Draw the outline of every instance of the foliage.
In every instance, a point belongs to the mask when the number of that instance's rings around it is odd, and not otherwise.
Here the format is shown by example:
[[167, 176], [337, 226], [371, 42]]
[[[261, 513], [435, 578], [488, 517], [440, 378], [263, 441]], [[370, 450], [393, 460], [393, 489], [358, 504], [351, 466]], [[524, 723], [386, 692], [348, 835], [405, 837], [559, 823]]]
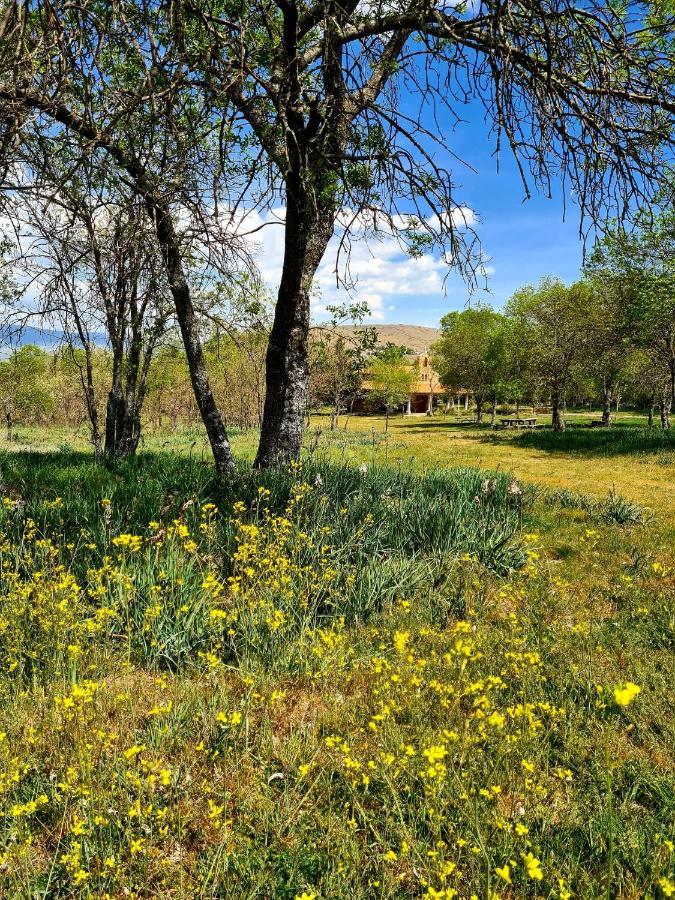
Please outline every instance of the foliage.
[[383, 405], [386, 411], [385, 430], [388, 426], [389, 413], [409, 400], [415, 376], [412, 368], [404, 359], [402, 354], [396, 350], [392, 352], [389, 348], [384, 354], [373, 358], [370, 367], [370, 396], [373, 402]]
[[16, 415], [26, 419], [38, 419], [52, 408], [55, 399], [50, 394], [46, 383], [48, 375], [48, 358], [37, 347], [26, 345], [11, 352], [7, 358], [0, 361], [0, 401], [6, 417], [9, 431]]
[[[667, 662], [672, 652], [672, 571], [666, 558], [641, 553], [627, 569], [620, 528], [580, 518], [577, 508], [530, 507], [519, 569], [498, 575], [475, 559], [475, 525], [491, 535], [500, 522], [509, 524], [513, 551], [521, 500], [507, 477], [474, 471], [438, 471], [424, 478], [388, 469], [322, 465], [281, 473], [242, 473], [225, 494], [210, 468], [163, 456], [139, 458], [106, 470], [92, 464], [91, 456], [5, 454], [0, 556], [0, 671], [2, 890], [8, 896], [245, 896], [368, 898], [538, 895], [600, 897], [607, 893], [659, 896], [673, 881], [671, 831], [675, 784], [668, 748], [672, 740]], [[411, 562], [393, 594], [375, 576], [393, 557]], [[376, 554], [371, 576], [348, 585], [363, 559]], [[570, 546], [570, 559], [550, 563], [562, 540]], [[631, 534], [630, 546], [646, 541], [648, 526]]]

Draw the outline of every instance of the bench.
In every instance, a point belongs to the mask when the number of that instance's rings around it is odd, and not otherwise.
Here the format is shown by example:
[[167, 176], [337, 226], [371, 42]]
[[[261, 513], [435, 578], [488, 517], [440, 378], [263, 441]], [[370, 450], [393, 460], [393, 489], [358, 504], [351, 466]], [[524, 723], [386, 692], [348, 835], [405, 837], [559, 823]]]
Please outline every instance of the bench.
[[514, 418], [510, 417], [508, 418], [501, 418], [502, 426], [506, 428], [535, 428], [537, 425], [537, 417]]

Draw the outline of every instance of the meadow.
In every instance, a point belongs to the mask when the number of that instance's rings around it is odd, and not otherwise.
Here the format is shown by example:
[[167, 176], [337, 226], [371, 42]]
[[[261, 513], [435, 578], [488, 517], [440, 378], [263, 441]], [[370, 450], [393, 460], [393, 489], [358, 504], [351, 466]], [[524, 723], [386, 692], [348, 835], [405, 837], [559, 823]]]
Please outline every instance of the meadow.
[[247, 466], [257, 436], [249, 431], [232, 437], [241, 473], [227, 485], [215, 481], [199, 429], [147, 436], [138, 458], [107, 468], [95, 465], [82, 434], [17, 427], [13, 444], [1, 443], [2, 507], [0, 511], [0, 896], [10, 898], [444, 898], [655, 898], [675, 896], [675, 669], [674, 440], [626, 415], [614, 429], [517, 434], [462, 427], [441, 416], [391, 419], [355, 418], [333, 433], [324, 417], [313, 418], [302, 463], [286, 472], [252, 473]]

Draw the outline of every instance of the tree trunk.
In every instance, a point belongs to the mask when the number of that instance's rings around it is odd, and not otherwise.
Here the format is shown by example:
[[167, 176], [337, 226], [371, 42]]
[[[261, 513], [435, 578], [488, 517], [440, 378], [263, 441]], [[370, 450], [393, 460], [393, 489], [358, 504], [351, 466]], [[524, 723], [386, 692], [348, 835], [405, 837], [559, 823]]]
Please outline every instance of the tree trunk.
[[607, 427], [611, 425], [611, 407], [612, 403], [614, 386], [612, 381], [605, 378], [603, 381], [603, 401], [602, 422], [603, 426]]
[[475, 395], [476, 411], [476, 420], [477, 424], [482, 424], [483, 404], [483, 399], [481, 395]]
[[491, 427], [494, 427], [496, 423], [497, 409], [497, 399], [494, 395], [492, 399], [491, 412]]
[[665, 431], [671, 428], [670, 416], [672, 405], [672, 399], [670, 386], [665, 390], [664, 390], [662, 398], [660, 402], [660, 414], [662, 429]]
[[313, 279], [333, 232], [334, 220], [332, 208], [323, 208], [319, 214], [312, 205], [315, 201], [305, 198], [303, 187], [289, 184], [287, 188], [287, 204], [283, 269], [266, 357], [266, 393], [260, 439], [255, 464], [255, 468], [271, 468], [286, 464], [298, 458], [301, 451], [309, 380], [308, 347], [310, 312], [310, 291]]
[[561, 408], [561, 400], [559, 387], [556, 385], [553, 389], [551, 394], [552, 412], [552, 427], [554, 431], [561, 432], [565, 430], [565, 423]]
[[520, 401], [518, 398], [516, 401], [516, 418], [520, 418]]
[[654, 422], [654, 416], [656, 401], [656, 396], [655, 392], [652, 392], [648, 409], [648, 427], [652, 429]]
[[232, 454], [223, 420], [215, 401], [209, 379], [199, 333], [198, 323], [189, 288], [183, 269], [178, 241], [169, 211], [155, 202], [151, 196], [147, 200], [149, 210], [154, 219], [158, 241], [164, 256], [168, 281], [175, 307], [187, 360], [193, 391], [212, 451], [216, 470], [219, 475], [229, 474], [235, 471], [235, 462]]
[[85, 397], [85, 401], [89, 418], [92, 442], [96, 459], [100, 462], [101, 454], [101, 438], [99, 426], [98, 409], [96, 399], [93, 377], [93, 367], [91, 355], [91, 348], [88, 342], [84, 341], [85, 362], [86, 376], [83, 378], [81, 370], [80, 373], [82, 386]]
[[12, 442], [13, 438], [13, 415], [11, 409], [7, 408], [5, 413], [6, 425], [6, 436], [7, 442]]

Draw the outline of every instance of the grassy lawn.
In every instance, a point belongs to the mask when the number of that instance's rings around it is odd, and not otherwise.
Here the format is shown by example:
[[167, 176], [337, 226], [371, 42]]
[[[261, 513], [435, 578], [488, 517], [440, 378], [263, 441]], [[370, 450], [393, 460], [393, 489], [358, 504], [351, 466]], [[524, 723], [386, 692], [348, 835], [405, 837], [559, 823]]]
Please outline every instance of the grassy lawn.
[[[143, 456], [110, 469], [95, 466], [83, 436], [17, 427], [17, 442], [0, 445], [3, 500], [0, 529], [0, 897], [321, 898], [659, 898], [675, 892], [675, 725], [674, 442], [622, 418], [615, 429], [516, 434], [455, 426], [442, 417], [392, 418], [387, 435], [381, 418], [350, 418], [347, 429], [330, 433], [317, 415], [307, 438], [307, 460], [293, 472], [258, 474], [245, 470], [229, 485], [215, 483], [200, 430], [147, 436]], [[236, 454], [250, 461], [257, 435], [233, 435]]]
[[[616, 427], [608, 430], [571, 428], [561, 436], [548, 430], [532, 432], [493, 431], [489, 426], [479, 428], [455, 425], [452, 419], [437, 415], [432, 418], [424, 416], [390, 418], [388, 434], [384, 434], [384, 419], [368, 417], [351, 417], [346, 430], [331, 434], [323, 429], [322, 438], [333, 450], [351, 461], [376, 460], [428, 468], [444, 465], [470, 465], [513, 472], [520, 479], [555, 489], [562, 488], [604, 496], [614, 488], [621, 494], [659, 512], [665, 518], [675, 517], [675, 436], [664, 435], [658, 427], [652, 430], [633, 426], [636, 417], [620, 416]], [[321, 417], [314, 417], [313, 426], [322, 428]]]

